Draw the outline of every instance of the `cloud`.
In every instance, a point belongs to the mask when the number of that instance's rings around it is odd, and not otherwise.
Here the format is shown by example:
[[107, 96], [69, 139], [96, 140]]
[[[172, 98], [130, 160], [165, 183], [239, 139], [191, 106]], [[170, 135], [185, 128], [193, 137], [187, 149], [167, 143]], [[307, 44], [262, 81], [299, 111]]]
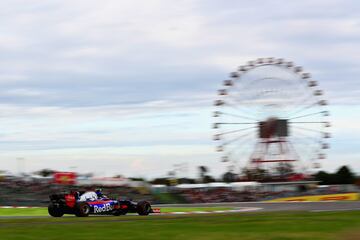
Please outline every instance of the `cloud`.
[[[209, 84], [214, 85], [239, 65], [251, 59], [266, 56], [284, 57], [302, 64], [312, 72], [318, 73], [317, 77], [329, 83], [325, 87], [338, 89], [337, 74], [349, 81], [345, 90], [352, 90], [355, 83], [353, 75], [359, 74], [358, 59], [359, 19], [355, 12], [358, 6], [349, 2], [339, 5], [338, 1], [325, 2], [321, 1], [285, 4], [281, 1], [260, 7], [256, 3], [240, 4], [235, 1], [220, 4], [215, 1], [183, 1], [177, 4], [171, 4], [165, 1], [136, 1], [128, 2], [110, 1], [103, 3], [96, 1], [75, 1], [69, 5], [60, 0], [42, 4], [36, 1], [34, 7], [24, 3], [22, 7], [15, 7], [14, 3], [5, 1], [2, 20], [13, 27], [1, 29], [4, 36], [14, 36], [10, 42], [21, 42], [26, 47], [17, 49], [8, 49], [0, 62], [7, 75], [23, 73], [28, 80], [22, 84], [26, 87], [44, 88], [60, 97], [56, 99], [50, 96], [42, 101], [50, 105], [85, 105], [81, 101], [71, 98], [72, 94], [91, 103], [93, 99], [104, 102], [104, 94], [108, 98], [138, 98], [140, 94], [146, 100], [157, 100], [154, 96], [162, 98], [168, 97], [172, 91], [191, 91], [194, 95], [209, 91]], [[69, 95], [70, 99], [60, 98], [64, 94]], [[113, 104], [114, 100], [109, 100], [106, 104]]]
[[[358, 77], [360, 73], [359, 59], [360, 53], [360, 5], [355, 1], [325, 0], [293, 2], [278, 0], [269, 2], [259, 1], [246, 2], [240, 1], [187, 0], [174, 3], [162, 0], [108, 1], [84, 0], [43, 2], [45, 1], [3, 0], [0, 4], [0, 115], [4, 130], [2, 138], [5, 156], [14, 158], [16, 149], [25, 149], [23, 153], [35, 162], [36, 152], [41, 150], [45, 162], [46, 154], [54, 161], [54, 166], [61, 166], [62, 151], [73, 151], [81, 159], [91, 158], [93, 163], [111, 149], [138, 145], [139, 148], [170, 143], [160, 151], [170, 148], [175, 150], [168, 153], [169, 162], [168, 167], [181, 159], [177, 145], [185, 145], [196, 153], [196, 146], [202, 149], [210, 149], [210, 114], [217, 90], [230, 72], [250, 60], [266, 56], [283, 57], [305, 67], [320, 84], [331, 104], [341, 106], [350, 104], [354, 106], [360, 104]], [[126, 156], [141, 163], [147, 161], [157, 163], [157, 159], [166, 159], [161, 153], [143, 151], [143, 155], [139, 159], [130, 154]], [[204, 163], [208, 157], [215, 167], [216, 154], [205, 151], [199, 156], [184, 155], [184, 158]], [[352, 126], [346, 116], [341, 122], [344, 130], [339, 136], [347, 136], [346, 127]], [[97, 151], [95, 155], [85, 154], [89, 145]], [[109, 163], [119, 156], [112, 152]], [[34, 166], [44, 166], [43, 162], [39, 161]], [[335, 113], [344, 114], [335, 107]], [[151, 168], [145, 172], [158, 171]], [[351, 111], [343, 115], [351, 116]], [[68, 161], [74, 158], [67, 156]]]

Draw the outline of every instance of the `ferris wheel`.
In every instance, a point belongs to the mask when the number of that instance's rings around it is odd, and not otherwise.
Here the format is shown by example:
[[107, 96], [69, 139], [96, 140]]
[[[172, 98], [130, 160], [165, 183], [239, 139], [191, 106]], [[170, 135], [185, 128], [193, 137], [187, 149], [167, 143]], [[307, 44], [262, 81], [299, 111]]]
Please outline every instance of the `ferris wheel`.
[[218, 97], [214, 104], [216, 109], [213, 113], [214, 121], [213, 127], [215, 131], [213, 140], [217, 142], [216, 151], [220, 153], [222, 162], [227, 162], [232, 166], [240, 166], [273, 170], [280, 164], [289, 164], [299, 172], [308, 172], [316, 168], [321, 168], [321, 162], [326, 159], [325, 151], [330, 147], [327, 141], [331, 136], [328, 130], [331, 124], [328, 119], [330, 114], [327, 108], [328, 103], [324, 98], [324, 92], [318, 87], [318, 81], [312, 80], [309, 73], [303, 72], [302, 68], [282, 59], [268, 58], [260, 58], [255, 61], [251, 61], [246, 65], [239, 67], [237, 71], [231, 73], [229, 79], [223, 82], [223, 86], [218, 92]]

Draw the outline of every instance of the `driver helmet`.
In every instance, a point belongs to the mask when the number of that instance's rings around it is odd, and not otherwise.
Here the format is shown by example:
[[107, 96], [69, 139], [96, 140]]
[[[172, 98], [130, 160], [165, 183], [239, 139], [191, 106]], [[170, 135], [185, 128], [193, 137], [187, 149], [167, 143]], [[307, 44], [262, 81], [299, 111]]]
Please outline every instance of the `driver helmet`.
[[97, 194], [98, 198], [99, 198], [103, 197], [102, 190], [103, 189], [96, 189], [95, 192]]

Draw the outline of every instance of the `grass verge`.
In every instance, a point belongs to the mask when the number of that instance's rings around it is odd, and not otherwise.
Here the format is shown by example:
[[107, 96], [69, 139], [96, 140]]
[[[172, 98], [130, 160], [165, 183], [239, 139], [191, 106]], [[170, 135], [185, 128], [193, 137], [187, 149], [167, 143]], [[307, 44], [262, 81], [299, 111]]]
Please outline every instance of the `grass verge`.
[[351, 239], [355, 236], [359, 236], [360, 224], [360, 211], [347, 211], [343, 212], [315, 212], [248, 213], [217, 214], [197, 215], [165, 216], [133, 216], [77, 218], [73, 217], [57, 218], [0, 219], [0, 238], [5, 240], [20, 239], [35, 240], [48, 239], [53, 240], [62, 239], [84, 239], [88, 240], [101, 239], [107, 240], [120, 239], [132, 239], [157, 240], [168, 239], [181, 240], [186, 239], [205, 240], [222, 239], [230, 240], [234, 239], [251, 240], [288, 240], [292, 239], [299, 240], [318, 240]]
[[[48, 216], [47, 208], [6, 208], [4, 209], [0, 209], [0, 216]], [[165, 213], [174, 212], [182, 212], [201, 211], [209, 211], [226, 210], [230, 210], [234, 208], [224, 207], [163, 207], [165, 208], [161, 208], [161, 212]]]

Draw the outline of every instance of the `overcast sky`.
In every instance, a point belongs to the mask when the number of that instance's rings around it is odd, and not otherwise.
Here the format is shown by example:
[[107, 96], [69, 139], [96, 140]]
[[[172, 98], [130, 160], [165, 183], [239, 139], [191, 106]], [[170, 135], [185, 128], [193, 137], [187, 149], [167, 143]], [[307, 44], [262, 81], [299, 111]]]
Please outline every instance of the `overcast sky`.
[[[193, 176], [198, 165], [209, 165], [212, 175], [219, 175], [226, 168], [220, 162], [211, 139], [211, 106], [222, 81], [238, 66], [259, 57], [281, 57], [293, 61], [310, 72], [319, 83], [331, 105], [330, 109], [334, 126], [331, 130], [334, 134], [328, 159], [323, 164], [325, 170], [333, 170], [342, 165], [347, 164], [360, 173], [360, 127], [358, 123], [360, 116], [360, 2], [344, 0], [263, 1], [183, 0], [179, 1], [149, 0], [137, 1], [95, 0], [1, 0], [0, 8], [0, 168], [16, 172], [19, 168], [32, 171], [47, 167], [60, 170], [92, 171], [100, 175], [122, 174], [128, 176], [162, 177], [177, 163], [187, 163], [189, 170], [181, 175]], [[18, 164], [17, 158], [23, 158], [24, 164]]]

